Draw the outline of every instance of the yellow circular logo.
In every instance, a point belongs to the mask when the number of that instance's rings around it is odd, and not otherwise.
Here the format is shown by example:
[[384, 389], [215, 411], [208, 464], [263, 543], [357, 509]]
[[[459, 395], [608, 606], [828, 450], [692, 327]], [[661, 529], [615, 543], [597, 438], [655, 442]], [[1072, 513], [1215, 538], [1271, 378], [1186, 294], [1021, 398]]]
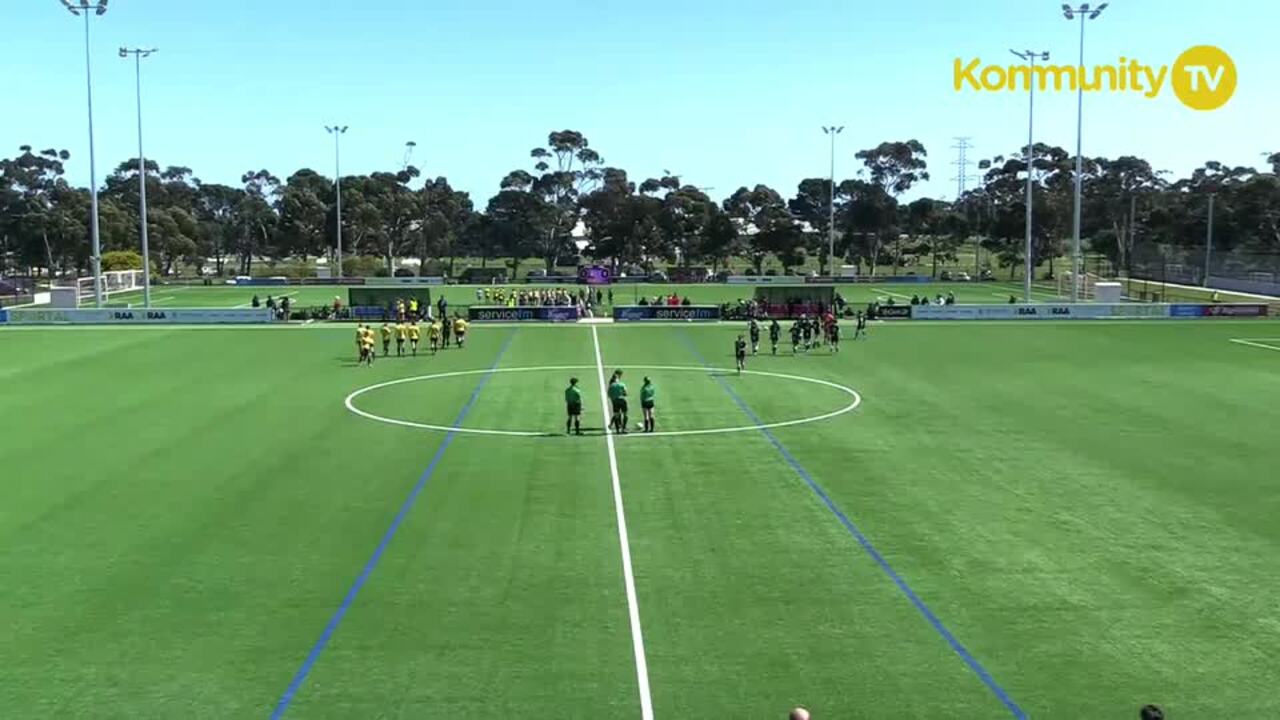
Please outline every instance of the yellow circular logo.
[[1184, 105], [1196, 110], [1205, 111], [1217, 109], [1226, 104], [1234, 94], [1238, 80], [1236, 67], [1230, 55], [1216, 46], [1202, 45], [1189, 48], [1177, 58], [1172, 69], [1172, 84], [1175, 94]]

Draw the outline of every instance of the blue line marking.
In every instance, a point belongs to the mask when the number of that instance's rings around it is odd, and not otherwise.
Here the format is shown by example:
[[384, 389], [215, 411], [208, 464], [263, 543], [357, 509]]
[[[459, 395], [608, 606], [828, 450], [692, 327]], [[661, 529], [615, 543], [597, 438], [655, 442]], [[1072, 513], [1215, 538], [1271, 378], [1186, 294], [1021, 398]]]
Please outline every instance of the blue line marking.
[[452, 425], [453, 429], [447, 434], [401, 507], [373, 553], [352, 585], [278, 702], [270, 716], [272, 720], [277, 720], [283, 716], [360, 591], [365, 584], [421, 492], [434, 473], [443, 456], [457, 435], [456, 429], [461, 425], [475, 404], [480, 393], [487, 384], [515, 336], [514, 329], [499, 350], [494, 362], [483, 376]]
[[[934, 629], [1007, 709], [1019, 720], [1026, 720], [1027, 715], [974, 656], [964, 646], [893, 568], [849, 517], [843, 512], [798, 460], [768, 428], [760, 427], [761, 432], [840, 522]], [[719, 376], [713, 376], [754, 424], [762, 426], [763, 422], [734, 389]], [[682, 331], [681, 338], [700, 363], [710, 369], [711, 365]]]

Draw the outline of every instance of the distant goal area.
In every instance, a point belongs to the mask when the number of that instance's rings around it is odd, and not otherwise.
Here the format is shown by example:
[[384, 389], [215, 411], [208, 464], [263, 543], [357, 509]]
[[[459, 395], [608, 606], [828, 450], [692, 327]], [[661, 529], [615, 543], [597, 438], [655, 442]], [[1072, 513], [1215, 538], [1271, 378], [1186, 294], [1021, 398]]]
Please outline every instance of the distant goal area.
[[[72, 283], [50, 287], [50, 308], [73, 309], [83, 307], [92, 307], [96, 304], [97, 290], [94, 276], [76, 278]], [[127, 293], [140, 293], [144, 288], [144, 276], [142, 270], [107, 271], [98, 277], [104, 299], [120, 296]]]

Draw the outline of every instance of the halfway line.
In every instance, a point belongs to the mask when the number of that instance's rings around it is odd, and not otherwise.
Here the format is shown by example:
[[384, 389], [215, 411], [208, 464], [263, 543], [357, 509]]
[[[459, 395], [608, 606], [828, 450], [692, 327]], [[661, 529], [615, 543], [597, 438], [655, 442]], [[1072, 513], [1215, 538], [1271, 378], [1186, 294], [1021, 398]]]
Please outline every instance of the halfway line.
[[[760, 427], [761, 432], [866, 552], [953, 650], [1017, 720], [1026, 720], [1028, 716], [969, 651], [959, 641], [898, 573], [892, 567], [871, 542], [824, 490], [768, 427]], [[756, 426], [764, 426], [763, 422], [735, 390], [721, 376], [713, 374], [714, 378]], [[685, 334], [681, 332], [681, 339], [702, 365], [710, 367], [706, 360]]]
[[[434, 473], [445, 452], [458, 434], [455, 428], [447, 434], [401, 507], [373, 553], [352, 585], [278, 702], [271, 715], [272, 720], [277, 720], [283, 716], [360, 591], [365, 584], [421, 492]], [[514, 330], [504, 342], [488, 372], [484, 375], [453, 423], [454, 428], [460, 426], [473, 407], [515, 336]]]
[[[625, 588], [641, 706], [641, 720], [653, 720], [653, 713], [651, 695], [631, 556], [614, 440], [612, 429], [607, 429], [605, 434], [608, 453]], [[597, 328], [592, 326], [592, 332], [603, 415], [607, 420], [611, 415], [607, 397], [607, 391], [602, 357]]]

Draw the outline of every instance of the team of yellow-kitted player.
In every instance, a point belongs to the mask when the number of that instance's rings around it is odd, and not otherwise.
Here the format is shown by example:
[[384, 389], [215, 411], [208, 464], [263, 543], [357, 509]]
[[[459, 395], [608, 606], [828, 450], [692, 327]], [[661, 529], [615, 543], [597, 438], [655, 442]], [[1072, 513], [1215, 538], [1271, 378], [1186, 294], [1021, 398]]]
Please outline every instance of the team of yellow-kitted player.
[[[408, 353], [416, 357], [421, 337], [421, 330], [417, 322], [401, 322], [397, 323], [384, 323], [376, 333], [373, 327], [362, 324], [357, 327], [356, 336], [359, 363], [371, 365], [376, 357], [376, 343], [379, 335], [382, 343], [382, 353], [384, 357], [391, 355], [391, 345], [394, 339], [397, 356], [404, 356], [406, 351], [405, 345], [408, 344]], [[447, 348], [452, 340], [459, 349], [464, 348], [469, 323], [459, 315], [453, 318], [437, 319], [431, 321], [427, 330], [429, 348], [432, 354], [443, 348]]]

